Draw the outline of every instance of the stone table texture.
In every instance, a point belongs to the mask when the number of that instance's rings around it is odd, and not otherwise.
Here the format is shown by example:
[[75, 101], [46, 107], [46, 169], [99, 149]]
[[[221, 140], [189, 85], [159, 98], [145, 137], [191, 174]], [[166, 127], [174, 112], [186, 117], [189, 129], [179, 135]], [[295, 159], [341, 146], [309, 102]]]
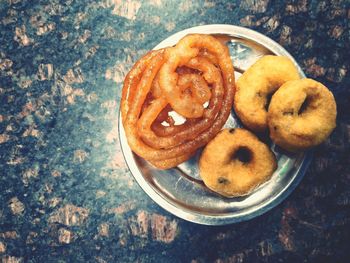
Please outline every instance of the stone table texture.
[[[190, 262], [350, 262], [350, 152], [349, 147], [350, 125], [349, 34], [350, 4], [349, 0], [286, 0], [201, 1], [189, 0], [172, 1], [160, 0], [147, 1], [125, 0], [0, 0], [0, 262]], [[322, 82], [333, 91], [338, 105], [337, 127], [329, 139], [315, 150], [315, 156], [302, 182], [286, 200], [266, 214], [246, 222], [217, 227], [198, 225], [175, 217], [158, 206], [140, 189], [127, 168], [120, 149], [117, 126], [119, 105], [123, 78], [135, 61], [148, 50], [173, 33], [193, 26], [218, 23], [244, 26], [263, 33], [283, 45], [295, 58], [308, 76]]]

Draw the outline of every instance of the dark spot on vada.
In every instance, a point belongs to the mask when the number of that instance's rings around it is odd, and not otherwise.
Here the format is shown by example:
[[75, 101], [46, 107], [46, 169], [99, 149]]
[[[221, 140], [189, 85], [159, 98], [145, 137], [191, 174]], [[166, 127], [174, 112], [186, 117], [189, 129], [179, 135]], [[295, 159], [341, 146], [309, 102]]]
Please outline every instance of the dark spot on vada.
[[293, 115], [294, 113], [295, 112], [291, 109], [287, 110], [282, 112], [284, 113], [281, 114], [286, 115]]
[[226, 185], [230, 183], [231, 182], [227, 179], [223, 177], [219, 177], [218, 179], [218, 183], [221, 184], [222, 184]]

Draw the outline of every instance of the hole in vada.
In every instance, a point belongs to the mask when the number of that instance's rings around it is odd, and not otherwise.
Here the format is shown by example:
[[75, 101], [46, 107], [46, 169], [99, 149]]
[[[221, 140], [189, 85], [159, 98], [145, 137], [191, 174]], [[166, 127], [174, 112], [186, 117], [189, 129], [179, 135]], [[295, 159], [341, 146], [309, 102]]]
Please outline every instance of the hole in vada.
[[234, 130], [236, 129], [232, 128], [228, 130], [230, 131], [229, 132], [232, 134], [236, 131]]
[[298, 115], [300, 115], [307, 111], [307, 110], [309, 106], [311, 101], [309, 97], [306, 97], [300, 108], [298, 112]]
[[251, 150], [246, 147], [239, 147], [237, 151], [235, 152], [233, 157], [234, 159], [238, 159], [241, 162], [245, 164], [249, 163], [251, 161], [252, 157]]
[[265, 110], [268, 111], [268, 109], [271, 99], [273, 95], [273, 93], [269, 93], [271, 94], [267, 94], [266, 97]]

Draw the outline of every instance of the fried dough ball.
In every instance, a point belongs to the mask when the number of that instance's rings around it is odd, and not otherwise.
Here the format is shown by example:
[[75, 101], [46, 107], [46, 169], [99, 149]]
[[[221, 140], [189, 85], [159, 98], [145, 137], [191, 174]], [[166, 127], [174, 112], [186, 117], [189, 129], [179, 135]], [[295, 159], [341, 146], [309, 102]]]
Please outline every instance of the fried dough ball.
[[207, 187], [212, 190], [226, 197], [233, 197], [247, 195], [258, 186], [269, 179], [277, 167], [276, 160], [274, 155], [267, 145], [260, 141], [254, 134], [247, 130], [239, 128], [234, 129], [224, 129], [211, 141], [206, 146], [200, 158], [199, 165], [200, 175]]
[[336, 117], [337, 113], [335, 100], [332, 93], [322, 84], [312, 79], [300, 79], [302, 80], [290, 81], [281, 86], [273, 96], [268, 111], [268, 123], [270, 131], [270, 137], [276, 144], [285, 149], [293, 152], [306, 149], [321, 143], [328, 137], [336, 126]]
[[261, 58], [245, 71], [243, 75], [237, 80], [237, 88], [234, 100], [234, 108], [236, 113], [244, 125], [250, 129], [257, 132], [261, 132], [267, 129], [267, 106], [269, 98], [281, 85], [287, 81], [300, 79], [298, 71], [296, 67], [290, 59], [282, 56], [266, 55]]

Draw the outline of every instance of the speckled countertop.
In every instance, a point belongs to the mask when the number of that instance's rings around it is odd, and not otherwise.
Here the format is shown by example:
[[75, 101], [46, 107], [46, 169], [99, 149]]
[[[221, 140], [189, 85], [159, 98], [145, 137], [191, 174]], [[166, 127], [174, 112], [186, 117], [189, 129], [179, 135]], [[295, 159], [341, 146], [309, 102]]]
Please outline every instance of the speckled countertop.
[[[284, 1], [267, 0], [221, 1], [176, 1], [156, 0], [152, 1], [120, 0], [55, 0], [49, 1], [1, 0], [0, 8], [0, 261], [5, 262], [279, 262], [350, 262], [350, 153], [349, 146], [350, 124], [349, 36], [350, 2], [346, 0], [318, 1], [314, 0]], [[338, 120], [336, 129], [328, 141], [316, 149], [314, 160], [300, 185], [284, 202], [264, 215], [246, 222], [220, 227], [209, 227], [186, 222], [166, 212], [153, 202], [139, 187], [127, 169], [119, 146], [117, 124], [122, 81], [129, 68], [142, 54], [173, 33], [192, 26], [221, 23], [245, 26], [265, 34], [283, 45], [298, 61], [307, 75], [324, 83], [334, 92], [338, 107]]]

